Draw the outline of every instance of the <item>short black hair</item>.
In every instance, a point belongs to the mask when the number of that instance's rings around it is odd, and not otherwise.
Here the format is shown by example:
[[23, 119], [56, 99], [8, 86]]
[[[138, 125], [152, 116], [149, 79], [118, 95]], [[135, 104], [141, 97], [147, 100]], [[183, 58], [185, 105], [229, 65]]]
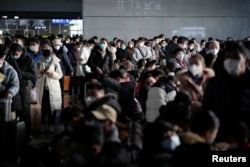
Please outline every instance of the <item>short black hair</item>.
[[87, 83], [86, 88], [88, 90], [93, 89], [104, 90], [103, 85], [99, 82], [90, 82], [92, 83]]
[[31, 38], [30, 40], [30, 44], [32, 42], [39, 44], [41, 44], [41, 40], [39, 38], [35, 37], [36, 38]]
[[76, 46], [78, 46], [82, 45], [82, 42], [78, 41], [77, 42], [76, 41], [74, 45]]
[[9, 47], [10, 52], [13, 52], [20, 51], [18, 52], [22, 51], [22, 46], [21, 45], [17, 43], [13, 43], [12, 45], [11, 43], [10, 49]]
[[70, 105], [62, 110], [60, 117], [60, 119], [62, 122], [66, 122], [64, 121], [68, 122], [74, 117], [78, 117], [82, 115], [82, 114], [81, 110], [79, 106], [75, 104], [71, 105]]
[[1, 59], [5, 58], [9, 50], [8, 47], [4, 46], [5, 45], [0, 44], [0, 59]]
[[173, 40], [179, 37], [177, 36], [173, 36], [172, 39]]
[[180, 44], [185, 44], [183, 43], [188, 42], [188, 38], [187, 38], [183, 36], [182, 36], [178, 38], [177, 43]]
[[146, 60], [144, 59], [140, 59], [139, 61], [138, 59], [137, 66], [138, 68], [142, 68], [140, 67], [145, 66], [146, 62]]
[[179, 47], [175, 49], [173, 53], [175, 55], [179, 52], [181, 51], [184, 52], [184, 49]]
[[89, 44], [94, 44], [95, 46], [95, 41], [92, 39], [90, 39], [86, 42]]
[[145, 64], [145, 68], [147, 68], [157, 64], [156, 60], [151, 60], [153, 61], [150, 61]]
[[109, 76], [114, 79], [117, 79], [118, 77], [121, 78], [125, 78], [125, 77], [127, 73], [127, 71], [123, 69], [118, 69], [120, 70], [117, 70], [110, 72]]
[[191, 118], [190, 125], [191, 131], [198, 134], [201, 134], [209, 130], [214, 130], [219, 128], [220, 123], [219, 119], [213, 111], [199, 111]]
[[43, 42], [43, 44], [47, 44], [47, 45], [51, 46], [51, 43], [49, 39], [45, 39]]

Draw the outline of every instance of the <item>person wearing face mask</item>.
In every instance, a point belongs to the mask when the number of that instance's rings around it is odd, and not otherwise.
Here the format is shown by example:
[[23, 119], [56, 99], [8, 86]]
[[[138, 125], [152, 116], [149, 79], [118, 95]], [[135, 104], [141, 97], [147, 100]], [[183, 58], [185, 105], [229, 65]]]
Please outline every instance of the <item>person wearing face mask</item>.
[[[18, 77], [17, 73], [13, 67], [5, 60], [6, 56], [8, 53], [8, 48], [3, 45], [0, 44], [0, 103], [2, 106], [5, 105], [6, 101], [6, 99], [11, 99], [18, 94], [19, 90], [19, 86], [20, 86]], [[0, 112], [0, 121], [1, 123], [5, 121], [4, 118], [5, 112]]]
[[65, 46], [65, 48], [66, 46], [68, 50], [71, 50], [74, 46], [71, 40], [70, 36], [67, 36], [63, 42], [63, 43]]
[[190, 57], [198, 53], [200, 51], [198, 50], [199, 44], [196, 43], [195, 40], [190, 40], [188, 41], [188, 45], [187, 52], [189, 57]]
[[142, 38], [138, 38], [137, 45], [138, 43], [138, 46], [134, 48], [134, 52], [132, 58], [133, 63], [135, 64], [141, 59], [145, 59], [143, 60], [150, 59], [151, 59], [152, 55], [150, 50], [149, 48], [145, 46], [145, 39], [141, 37]]
[[174, 156], [173, 152], [176, 148], [176, 147], [180, 145], [180, 141], [178, 136], [175, 132], [172, 124], [168, 122], [159, 120], [157, 120], [149, 126], [146, 127], [144, 131], [144, 143], [142, 152], [142, 156], [139, 162], [140, 166], [154, 166], [159, 163], [156, 159], [157, 159], [158, 156], [158, 161], [167, 162], [169, 161], [170, 157]]
[[108, 40], [104, 38], [102, 38], [100, 42], [99, 49], [97, 50], [93, 50], [93, 52], [91, 52], [91, 54], [88, 60], [87, 64], [91, 69], [91, 71], [95, 73], [102, 78], [103, 77], [108, 75], [108, 73], [112, 71], [114, 67], [114, 65], [113, 58], [111, 53], [107, 48], [108, 44]]
[[[61, 69], [63, 73], [63, 77], [58, 81], [60, 81], [60, 85], [62, 98], [64, 97], [64, 77], [65, 75], [72, 76], [74, 75], [74, 70], [70, 62], [69, 58], [67, 54], [67, 50], [66, 52], [65, 47], [63, 44], [60, 39], [54, 39], [52, 42], [52, 48], [54, 53], [56, 57], [60, 59], [60, 61], [59, 61]], [[62, 104], [62, 108], [64, 106], [63, 102]]]
[[21, 35], [15, 35], [14, 40], [13, 38], [13, 43], [17, 43], [22, 46], [23, 52], [25, 54], [27, 54], [27, 50], [25, 44], [25, 37]]
[[[221, 151], [216, 145], [216, 141], [215, 140], [217, 136], [219, 129], [221, 125], [220, 121], [217, 115], [212, 111], [206, 111], [202, 112], [198, 112], [193, 116], [192, 117], [190, 121], [190, 130], [179, 134], [181, 144], [175, 151], [175, 158], [174, 156], [176, 166], [182, 166], [185, 161], [185, 165], [192, 166], [204, 166], [204, 164], [207, 164], [207, 157], [211, 152], [212, 151], [216, 151], [220, 150]], [[199, 161], [196, 161], [198, 157]]]
[[42, 55], [42, 53], [40, 49], [41, 41], [37, 38], [33, 38], [30, 40], [30, 44], [28, 49], [28, 53], [33, 59], [36, 64]]
[[123, 40], [121, 43], [120, 49], [119, 47], [116, 53], [116, 55], [117, 59], [119, 59], [122, 63], [122, 61], [130, 59], [129, 58], [129, 53], [128, 53], [126, 44]]
[[30, 129], [31, 128], [30, 107], [30, 89], [28, 88], [28, 84], [31, 79], [35, 77], [35, 64], [32, 58], [24, 53], [23, 50], [22, 46], [17, 43], [13, 43], [10, 47], [10, 49], [9, 53], [6, 58], [6, 60], [16, 71], [18, 75], [20, 86], [19, 93], [15, 96], [14, 96], [12, 105], [13, 111], [14, 111], [18, 112], [16, 114], [19, 119], [24, 121], [25, 123], [26, 131], [26, 135], [28, 140], [32, 140]]
[[129, 56], [129, 60], [132, 60], [132, 58], [134, 51], [134, 42], [133, 41], [129, 41], [127, 45], [126, 51], [127, 49]]
[[160, 59], [166, 59], [167, 51], [168, 46], [167, 45], [167, 41], [166, 40], [162, 40], [160, 43], [160, 50], [159, 51]]
[[74, 70], [74, 75], [70, 76], [69, 89], [69, 94], [72, 98], [72, 100], [76, 102], [77, 100], [78, 92], [79, 92], [78, 90], [80, 82], [80, 78], [76, 76], [77, 63], [77, 59], [78, 61], [81, 53], [82, 45], [82, 43], [81, 42], [78, 42], [74, 43], [74, 48], [68, 52], [68, 56], [71, 64]]
[[[41, 57], [42, 55], [42, 50], [40, 49], [41, 41], [37, 38], [32, 38], [30, 41], [28, 50], [28, 54], [33, 60], [35, 64], [36, 64]], [[36, 78], [35, 76], [32, 80], [32, 82], [33, 86], [34, 86], [36, 82]]]
[[148, 72], [144, 74], [139, 78], [138, 84], [140, 84], [138, 92], [138, 98], [141, 103], [143, 113], [147, 112], [146, 111], [146, 102], [148, 94], [148, 91], [151, 87], [156, 81], [154, 77], [153, 77], [151, 73]]
[[185, 55], [183, 49], [181, 48], [176, 48], [174, 52], [174, 57], [169, 60], [169, 62], [171, 62], [175, 64], [176, 68], [183, 69], [183, 70], [187, 70], [188, 68], [188, 66], [184, 60]]
[[79, 100], [82, 95], [81, 96], [81, 92], [84, 92], [84, 86], [83, 88], [84, 83], [84, 79], [86, 75], [87, 74], [91, 72], [91, 68], [87, 65], [88, 60], [92, 51], [95, 46], [95, 41], [93, 39], [89, 39], [86, 44], [86, 45], [83, 46], [80, 52], [80, 54], [77, 60], [76, 65], [76, 74], [77, 79], [79, 82], [80, 87]]
[[188, 92], [191, 96], [192, 101], [191, 105], [191, 109], [192, 111], [196, 111], [200, 109], [204, 91], [204, 88], [207, 83], [209, 79], [215, 76], [215, 74], [213, 70], [208, 68], [205, 68], [204, 58], [200, 55], [195, 55], [190, 58], [188, 71], [185, 72], [181, 71], [176, 74], [177, 79], [181, 82], [179, 87], [180, 91], [184, 91]]
[[211, 41], [210, 43], [209, 41], [209, 47], [207, 53], [204, 57], [206, 66], [209, 67], [211, 67], [212, 68], [214, 63], [216, 60], [217, 59], [220, 48], [220, 46], [219, 42], [215, 41]]
[[[188, 39], [186, 37], [182, 36], [178, 37], [174, 36], [172, 39], [172, 41], [168, 46], [168, 48], [166, 52], [167, 56], [166, 57], [167, 61], [172, 58], [174, 57], [174, 51], [178, 48], [182, 48], [185, 55], [186, 53], [187, 46], [188, 42]], [[173, 41], [174, 40], [176, 40], [176, 42]]]
[[228, 130], [232, 124], [238, 121], [243, 121], [250, 127], [250, 109], [249, 105], [250, 97], [250, 81], [249, 60], [249, 52], [241, 42], [230, 41], [227, 45], [223, 53], [224, 59], [222, 63], [223, 68], [221, 72], [215, 75], [217, 76], [209, 81], [206, 87], [203, 100], [203, 106], [204, 110], [212, 109], [217, 114], [221, 121], [221, 129], [219, 135], [218, 140], [222, 140], [226, 137], [229, 132]]
[[[49, 50], [44, 50], [43, 55], [43, 57], [39, 60], [37, 64], [36, 71], [37, 79], [36, 86], [39, 91], [39, 95], [38, 99], [40, 104], [41, 104], [42, 116], [42, 124], [52, 124], [57, 123], [58, 119], [59, 112], [62, 108], [62, 102], [61, 89], [59, 80], [61, 79], [63, 75], [60, 64], [60, 59], [59, 59]], [[49, 130], [53, 131], [53, 128]], [[48, 122], [45, 121], [48, 120]]]

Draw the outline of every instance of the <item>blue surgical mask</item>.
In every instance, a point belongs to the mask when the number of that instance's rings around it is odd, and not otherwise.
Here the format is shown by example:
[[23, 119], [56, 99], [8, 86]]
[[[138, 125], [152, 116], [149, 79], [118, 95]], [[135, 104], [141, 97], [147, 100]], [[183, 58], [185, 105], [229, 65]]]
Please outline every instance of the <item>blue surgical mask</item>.
[[102, 50], [107, 46], [105, 44], [100, 44], [100, 49]]
[[122, 50], [125, 50], [126, 48], [125, 44], [124, 46], [123, 44], [121, 47]]
[[12, 58], [16, 60], [20, 58], [21, 55], [11, 55]]
[[51, 58], [45, 58], [42, 60], [46, 63], [50, 63], [51, 62]]

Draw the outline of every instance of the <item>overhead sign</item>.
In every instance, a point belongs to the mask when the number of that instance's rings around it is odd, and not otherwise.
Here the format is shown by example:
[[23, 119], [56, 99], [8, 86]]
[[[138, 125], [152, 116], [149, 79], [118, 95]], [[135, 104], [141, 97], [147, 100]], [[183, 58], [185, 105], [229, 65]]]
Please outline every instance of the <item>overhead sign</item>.
[[70, 24], [71, 20], [69, 19], [52, 19], [52, 24]]

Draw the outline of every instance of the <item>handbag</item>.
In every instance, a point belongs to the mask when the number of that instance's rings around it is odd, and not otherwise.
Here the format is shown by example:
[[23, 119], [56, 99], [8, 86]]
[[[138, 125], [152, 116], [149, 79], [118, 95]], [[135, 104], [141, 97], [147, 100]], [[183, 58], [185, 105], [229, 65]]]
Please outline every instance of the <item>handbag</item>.
[[31, 88], [30, 93], [30, 98], [31, 104], [37, 104], [38, 102], [38, 96], [39, 98], [38, 93], [38, 89], [36, 87], [32, 87], [34, 88]]

